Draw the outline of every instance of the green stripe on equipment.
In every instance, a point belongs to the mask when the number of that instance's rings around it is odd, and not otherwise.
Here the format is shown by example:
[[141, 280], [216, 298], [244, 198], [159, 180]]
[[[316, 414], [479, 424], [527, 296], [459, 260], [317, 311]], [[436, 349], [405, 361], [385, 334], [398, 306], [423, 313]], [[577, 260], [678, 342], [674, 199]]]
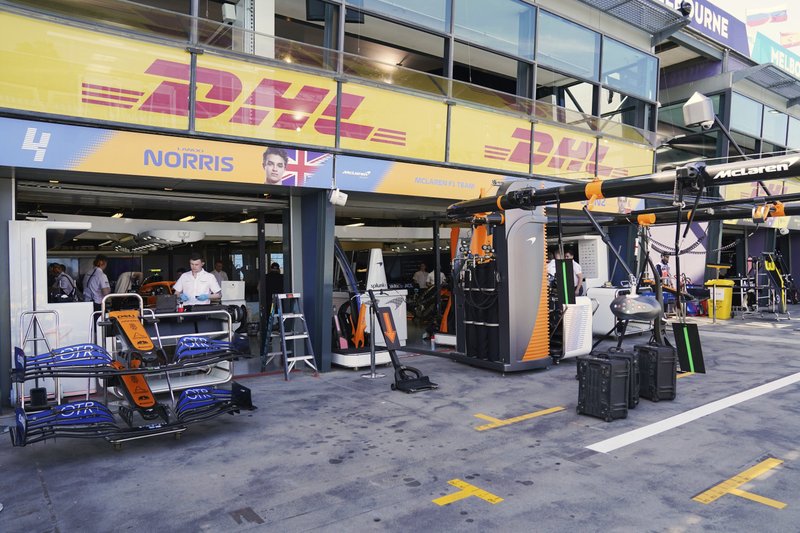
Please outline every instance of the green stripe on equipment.
[[688, 332], [688, 328], [684, 327], [684, 336], [687, 353], [690, 367], [690, 372], [694, 373], [694, 368], [693, 359]]
[[562, 272], [563, 284], [565, 296], [565, 300], [568, 305], [570, 302], [570, 296], [567, 289], [568, 289], [567, 279], [566, 264], [562, 262]]

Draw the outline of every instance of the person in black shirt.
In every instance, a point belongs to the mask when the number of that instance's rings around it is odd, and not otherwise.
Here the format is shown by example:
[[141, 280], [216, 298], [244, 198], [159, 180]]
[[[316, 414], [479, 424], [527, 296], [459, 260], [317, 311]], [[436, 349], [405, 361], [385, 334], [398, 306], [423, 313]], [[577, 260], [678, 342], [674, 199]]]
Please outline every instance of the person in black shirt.
[[284, 287], [283, 274], [281, 273], [280, 266], [276, 261], [270, 264], [270, 268], [266, 275], [266, 282], [267, 300], [270, 305], [272, 301], [273, 295], [283, 293]]

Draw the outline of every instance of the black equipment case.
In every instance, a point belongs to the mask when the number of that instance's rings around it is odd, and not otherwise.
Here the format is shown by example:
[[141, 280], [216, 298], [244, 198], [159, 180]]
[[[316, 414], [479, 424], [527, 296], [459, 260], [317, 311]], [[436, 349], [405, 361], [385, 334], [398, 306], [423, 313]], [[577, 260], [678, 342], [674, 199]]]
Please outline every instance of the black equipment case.
[[639, 404], [640, 388], [640, 376], [639, 355], [637, 352], [623, 351], [615, 351], [611, 350], [600, 355], [600, 357], [611, 359], [619, 359], [627, 362], [629, 375], [627, 399], [628, 397], [628, 408], [633, 409]]
[[597, 417], [609, 422], [615, 419], [627, 417], [628, 409], [629, 362], [619, 359], [608, 359], [589, 356], [577, 357], [577, 366], [579, 386], [579, 394], [577, 408], [577, 414], [584, 414]]
[[665, 400], [674, 400], [676, 395], [677, 357], [674, 347], [644, 344], [634, 346], [634, 351], [639, 354], [640, 382], [640, 396], [654, 401]]

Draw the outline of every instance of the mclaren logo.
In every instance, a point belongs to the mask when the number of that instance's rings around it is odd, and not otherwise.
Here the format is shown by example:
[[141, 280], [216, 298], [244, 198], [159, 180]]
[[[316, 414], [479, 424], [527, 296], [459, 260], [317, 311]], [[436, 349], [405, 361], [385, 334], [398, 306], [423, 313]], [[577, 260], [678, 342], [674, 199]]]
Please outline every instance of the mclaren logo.
[[744, 168], [723, 170], [715, 175], [712, 179], [717, 179], [735, 177], [742, 177], [751, 176], [781, 172], [788, 172], [790, 167], [797, 163], [800, 157], [794, 157], [792, 158], [788, 158], [776, 164], [767, 165]]

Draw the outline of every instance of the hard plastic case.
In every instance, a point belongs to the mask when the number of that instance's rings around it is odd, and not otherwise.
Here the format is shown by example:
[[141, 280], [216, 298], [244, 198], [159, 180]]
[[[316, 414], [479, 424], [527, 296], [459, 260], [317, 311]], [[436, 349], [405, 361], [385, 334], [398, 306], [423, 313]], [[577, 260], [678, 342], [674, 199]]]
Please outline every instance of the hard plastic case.
[[599, 355], [602, 357], [612, 359], [619, 359], [627, 362], [629, 374], [628, 393], [628, 409], [634, 409], [639, 403], [641, 377], [640, 377], [639, 354], [634, 351], [609, 351]]
[[640, 396], [654, 401], [667, 400], [674, 400], [676, 396], [677, 356], [674, 347], [644, 344], [634, 346], [634, 351], [639, 354], [640, 383]]
[[597, 417], [609, 422], [615, 419], [626, 418], [628, 411], [628, 393], [629, 373], [628, 362], [620, 359], [608, 359], [589, 356], [582, 356], [577, 358], [577, 366], [579, 386], [579, 394], [577, 408], [578, 414], [584, 414]]

